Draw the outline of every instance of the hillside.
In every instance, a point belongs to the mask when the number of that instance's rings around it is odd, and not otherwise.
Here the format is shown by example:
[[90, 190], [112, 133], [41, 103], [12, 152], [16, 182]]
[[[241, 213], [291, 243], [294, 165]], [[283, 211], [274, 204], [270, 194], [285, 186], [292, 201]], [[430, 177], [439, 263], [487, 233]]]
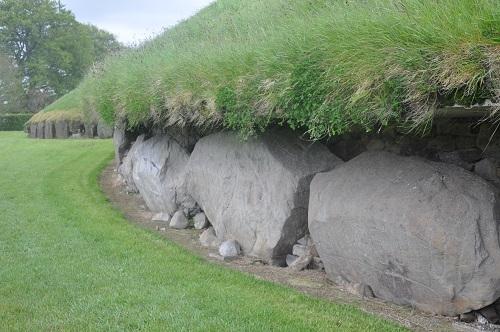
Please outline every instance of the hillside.
[[[72, 103], [79, 105], [80, 111], [90, 113], [97, 110], [109, 123], [118, 116], [127, 118], [130, 126], [160, 126], [193, 124], [202, 127], [219, 125], [238, 130], [245, 136], [264, 130], [271, 123], [279, 123], [308, 132], [312, 138], [338, 135], [356, 128], [372, 130], [391, 123], [422, 130], [431, 120], [437, 107], [456, 104], [470, 105], [487, 101], [498, 102], [500, 95], [500, 2], [493, 0], [444, 0], [440, 1], [402, 0], [333, 1], [329, 0], [296, 1], [279, 0], [219, 0], [192, 17], [136, 49], [110, 58], [92, 70], [80, 86]], [[66, 97], [51, 105], [48, 109], [65, 109]]]

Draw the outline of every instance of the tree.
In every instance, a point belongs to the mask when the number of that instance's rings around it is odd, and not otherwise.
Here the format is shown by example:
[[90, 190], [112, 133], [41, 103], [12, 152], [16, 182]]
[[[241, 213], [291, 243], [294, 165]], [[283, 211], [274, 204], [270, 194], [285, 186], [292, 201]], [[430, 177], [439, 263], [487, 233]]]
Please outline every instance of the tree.
[[21, 82], [21, 76], [13, 61], [4, 55], [0, 54], [0, 114], [5, 113], [11, 113], [20, 112], [25, 109], [25, 97], [23, 88]]
[[[58, 2], [53, 0], [0, 0], [0, 50], [14, 60], [20, 72], [24, 88], [28, 96], [38, 95], [42, 92], [48, 96], [58, 97], [70, 91], [77, 85], [93, 62], [101, 60], [108, 53], [120, 49], [120, 44], [115, 40], [114, 36], [91, 25], [85, 25], [77, 22], [73, 14]], [[48, 100], [40, 103], [27, 103], [36, 109], [43, 106], [54, 98], [44, 98]]]

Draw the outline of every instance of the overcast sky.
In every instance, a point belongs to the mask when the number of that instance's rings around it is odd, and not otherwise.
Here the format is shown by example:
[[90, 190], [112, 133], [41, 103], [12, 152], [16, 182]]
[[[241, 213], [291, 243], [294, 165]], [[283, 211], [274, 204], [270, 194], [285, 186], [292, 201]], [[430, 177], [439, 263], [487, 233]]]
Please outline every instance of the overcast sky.
[[173, 25], [181, 20], [189, 17], [214, 0], [61, 0], [62, 3], [75, 14], [77, 20], [83, 23], [90, 23], [115, 34], [119, 41], [128, 44], [141, 41], [159, 33], [165, 28]]

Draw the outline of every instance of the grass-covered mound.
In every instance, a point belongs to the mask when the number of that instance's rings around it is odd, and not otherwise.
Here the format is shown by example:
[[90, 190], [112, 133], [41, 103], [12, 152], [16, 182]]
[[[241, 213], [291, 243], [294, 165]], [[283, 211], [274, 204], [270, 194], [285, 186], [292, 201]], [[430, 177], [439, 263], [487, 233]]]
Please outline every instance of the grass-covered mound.
[[201, 12], [134, 50], [109, 59], [90, 74], [80, 87], [86, 107], [99, 112], [106, 119], [111, 120], [118, 115], [127, 117], [131, 126], [142, 124], [162, 126], [191, 123], [200, 126], [219, 124], [250, 134], [263, 129], [272, 122], [306, 129], [313, 138], [341, 134], [357, 126], [369, 130], [392, 123], [421, 128], [431, 120], [437, 107], [457, 103], [469, 105], [487, 100], [498, 101], [500, 92], [500, 0], [366, 0], [362, 1], [328, 0], [295, 1], [283, 0], [218, 0]]
[[81, 105], [83, 99], [79, 89], [76, 89], [57, 100], [56, 102], [50, 105], [40, 112], [37, 113], [30, 118], [27, 124], [35, 124], [48, 121], [51, 122], [63, 121], [68, 122], [82, 122], [89, 117], [84, 110]]

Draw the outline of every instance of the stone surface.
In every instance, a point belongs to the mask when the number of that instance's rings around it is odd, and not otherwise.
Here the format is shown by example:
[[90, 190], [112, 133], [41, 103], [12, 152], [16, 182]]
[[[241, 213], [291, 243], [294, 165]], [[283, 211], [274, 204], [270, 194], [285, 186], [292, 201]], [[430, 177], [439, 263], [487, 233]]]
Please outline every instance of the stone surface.
[[146, 140], [142, 134], [133, 145], [119, 168], [119, 172], [132, 189], [135, 187], [142, 196], [150, 210], [154, 212], [167, 212], [172, 214], [181, 208], [193, 209], [196, 205], [194, 201], [187, 193], [185, 182], [185, 169], [189, 159], [189, 154], [175, 141], [166, 135], [156, 136]]
[[260, 137], [242, 141], [237, 134], [228, 132], [211, 135], [200, 140], [195, 147], [188, 165], [188, 189], [207, 216], [221, 240], [234, 239], [239, 242], [245, 254], [261, 258], [270, 263], [284, 266], [286, 255], [292, 251], [293, 244], [307, 233], [307, 210], [310, 180], [315, 173], [331, 169], [342, 162], [322, 145], [300, 140], [293, 134], [284, 130], [271, 130]]
[[498, 222], [499, 215], [498, 192], [494, 187], [479, 177], [456, 166], [426, 161], [418, 158], [402, 157], [383, 152], [365, 153], [327, 173], [317, 175], [312, 182], [309, 209], [309, 229], [329, 277], [334, 280], [338, 275], [353, 283], [362, 283], [370, 286], [377, 297], [401, 304], [414, 306], [425, 311], [447, 315], [456, 315], [485, 307], [500, 298], [500, 252]]
[[113, 133], [113, 142], [115, 150], [115, 161], [117, 169], [121, 164], [132, 144], [132, 140], [127, 133], [127, 129], [126, 131], [127, 125], [125, 119], [118, 119], [115, 123], [115, 127]]
[[227, 258], [234, 258], [239, 256], [241, 252], [241, 250], [240, 246], [237, 241], [233, 240], [226, 240], [220, 245], [219, 249], [219, 253], [222, 257]]
[[302, 256], [308, 254], [309, 250], [307, 245], [305, 245], [297, 244], [293, 246], [293, 252], [292, 250], [293, 255], [298, 256]]
[[104, 120], [100, 119], [99, 120], [97, 124], [97, 136], [102, 139], [112, 138], [113, 136], [113, 128], [108, 125]]
[[474, 172], [483, 178], [496, 184], [500, 184], [500, 180], [498, 176], [500, 169], [498, 164], [495, 160], [488, 158], [486, 158], [482, 160], [475, 164], [474, 168]]
[[47, 121], [45, 123], [45, 128], [44, 138], [47, 139], [51, 139], [55, 138], [55, 126], [53, 122]]
[[215, 231], [213, 227], [210, 227], [204, 231], [200, 234], [200, 243], [205, 247], [215, 248], [219, 247], [221, 243], [218, 239], [216, 235]]
[[453, 164], [468, 170], [472, 170], [474, 163], [481, 159], [481, 151], [478, 149], [462, 149], [464, 150], [459, 150], [448, 152], [440, 152], [438, 155], [440, 160], [446, 163]]
[[197, 214], [193, 217], [194, 224], [194, 228], [200, 230], [205, 228], [209, 226], [209, 224], [205, 214], [202, 212]]
[[297, 245], [298, 244], [302, 245], [307, 246], [311, 240], [310, 235], [305, 235], [305, 236], [297, 241]]
[[69, 125], [66, 121], [56, 121], [55, 126], [55, 137], [58, 138], [69, 138], [70, 134], [70, 130]]
[[37, 125], [37, 138], [42, 139], [46, 138], [45, 137], [45, 123], [43, 122], [39, 122]]
[[310, 265], [310, 268], [316, 270], [324, 270], [324, 265], [320, 258], [318, 257], [313, 257], [313, 259]]
[[85, 136], [88, 138], [93, 138], [97, 136], [97, 125], [94, 123], [90, 122], [86, 122], [84, 123], [85, 131]]
[[160, 222], [164, 222], [166, 223], [170, 222], [171, 218], [170, 214], [163, 212], [155, 214], [152, 218], [152, 221]]
[[189, 222], [185, 215], [183, 211], [178, 211], [172, 216], [169, 227], [176, 229], [185, 229], [189, 226]]
[[288, 254], [286, 257], [286, 262], [287, 266], [289, 266], [293, 264], [299, 257], [297, 256]]
[[304, 255], [299, 257], [295, 260], [289, 265], [287, 266], [291, 269], [295, 271], [301, 271], [307, 268], [311, 263], [313, 259], [314, 258], [310, 255]]

